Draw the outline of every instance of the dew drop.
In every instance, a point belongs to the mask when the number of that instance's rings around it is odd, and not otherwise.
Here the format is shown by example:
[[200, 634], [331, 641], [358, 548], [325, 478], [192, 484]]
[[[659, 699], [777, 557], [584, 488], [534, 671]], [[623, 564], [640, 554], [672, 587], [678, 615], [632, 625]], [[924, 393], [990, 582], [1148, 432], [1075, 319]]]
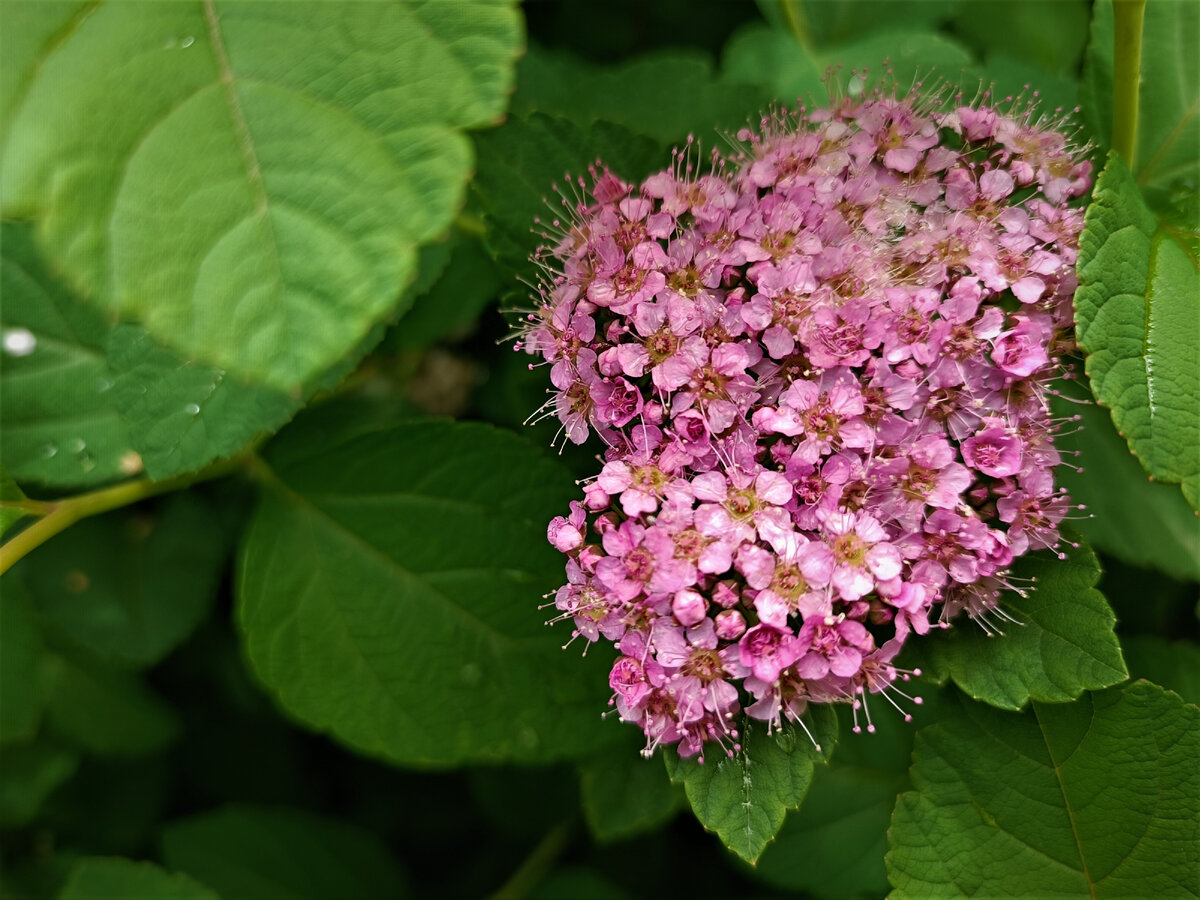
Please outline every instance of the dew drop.
[[71, 452], [78, 454], [83, 452], [86, 448], [86, 443], [84, 439], [80, 438], [75, 438], [68, 441]]
[[179, 46], [182, 48], [188, 48], [192, 46], [195, 42], [195, 38], [192, 36], [186, 36], [180, 41]]
[[35, 335], [26, 328], [10, 328], [3, 331], [2, 344], [4, 352], [12, 356], [20, 357], [27, 356], [35, 350], [37, 342]]
[[777, 745], [786, 753], [791, 753], [795, 747], [795, 733], [790, 729], [785, 729], [779, 731], [776, 737]]
[[52, 458], [58, 453], [58, 447], [53, 443], [46, 443], [41, 448], [40, 453], [43, 458], [48, 459]]
[[190, 415], [196, 415], [200, 412], [200, 408], [198, 404], [192, 403], [188, 403], [184, 408], [185, 412]]
[[107, 379], [101, 379], [98, 381], [97, 388], [98, 392], [103, 392], [109, 390], [112, 386], [112, 382]]
[[84, 472], [90, 472], [96, 468], [97, 464], [96, 459], [89, 453], [85, 452], [80, 455], [79, 459], [80, 465]]
[[121, 471], [127, 475], [134, 475], [141, 471], [143, 466], [142, 460], [140, 456], [136, 451], [128, 450], [121, 456], [118, 464]]

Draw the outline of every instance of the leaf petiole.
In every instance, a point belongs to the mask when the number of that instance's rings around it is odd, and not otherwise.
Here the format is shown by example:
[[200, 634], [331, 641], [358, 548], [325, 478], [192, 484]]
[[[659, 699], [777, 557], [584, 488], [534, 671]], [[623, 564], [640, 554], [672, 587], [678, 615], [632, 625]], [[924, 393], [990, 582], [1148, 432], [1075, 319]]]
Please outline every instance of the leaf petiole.
[[1112, 146], [1125, 160], [1129, 168], [1133, 169], [1137, 141], [1143, 20], [1146, 0], [1113, 0], [1114, 28], [1113, 117]]
[[28, 514], [42, 517], [0, 546], [0, 574], [4, 573], [21, 558], [51, 538], [82, 519], [125, 506], [156, 495], [182, 489], [197, 483], [221, 477], [248, 466], [253, 458], [247, 454], [218, 462], [198, 472], [161, 481], [141, 479], [54, 501], [41, 501], [26, 499], [0, 503], [5, 508], [20, 509]]

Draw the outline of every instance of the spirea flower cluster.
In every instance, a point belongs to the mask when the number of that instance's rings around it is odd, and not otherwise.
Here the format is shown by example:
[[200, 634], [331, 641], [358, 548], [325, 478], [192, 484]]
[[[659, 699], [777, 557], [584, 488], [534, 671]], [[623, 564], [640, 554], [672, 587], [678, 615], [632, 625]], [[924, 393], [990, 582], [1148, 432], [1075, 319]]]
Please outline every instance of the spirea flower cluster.
[[710, 740], [733, 752], [741, 710], [778, 728], [785, 719], [799, 722], [808, 702], [850, 702], [858, 711], [870, 693], [900, 693], [895, 658], [905, 641], [965, 611], [988, 628], [1013, 560], [1031, 549], [1056, 546], [1068, 499], [1054, 486], [1055, 449], [1045, 387], [1072, 341], [1070, 304], [1082, 214], [1068, 204], [1090, 187], [1090, 169], [1062, 133], [1035, 120], [1034, 113], [876, 94], [827, 109], [778, 113], [737, 135], [741, 151], [696, 171], [692, 144], [675, 154], [673, 166], [634, 186], [598, 167], [577, 188], [539, 257], [547, 274], [517, 346], [549, 363], [554, 392], [546, 408], [576, 444], [594, 432], [606, 446], [604, 466], [569, 512], [549, 525], [549, 541], [568, 557], [565, 583], [553, 603], [588, 643], [604, 638], [619, 649], [609, 680], [619, 717], [645, 729], [648, 749], [677, 743], [681, 756], [698, 755]]

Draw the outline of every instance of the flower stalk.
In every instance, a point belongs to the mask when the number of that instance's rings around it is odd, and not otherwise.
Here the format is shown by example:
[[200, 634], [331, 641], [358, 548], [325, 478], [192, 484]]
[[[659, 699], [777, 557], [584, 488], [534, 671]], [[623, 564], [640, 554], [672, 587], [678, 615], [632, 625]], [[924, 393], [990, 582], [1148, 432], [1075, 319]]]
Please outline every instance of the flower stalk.
[[1112, 146], [1125, 160], [1130, 169], [1134, 168], [1137, 141], [1143, 20], [1146, 0], [1113, 0], [1114, 22], [1113, 123]]

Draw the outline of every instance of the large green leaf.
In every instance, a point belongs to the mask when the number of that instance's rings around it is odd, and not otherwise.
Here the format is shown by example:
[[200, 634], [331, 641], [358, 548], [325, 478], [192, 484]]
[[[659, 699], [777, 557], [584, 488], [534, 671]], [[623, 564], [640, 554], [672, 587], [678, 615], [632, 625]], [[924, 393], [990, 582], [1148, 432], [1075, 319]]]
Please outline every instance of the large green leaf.
[[951, 17], [959, 0], [916, 0], [881, 3], [876, 0], [840, 0], [836, 2], [805, 2], [801, 0], [757, 0], [757, 4], [766, 19], [779, 30], [794, 35], [799, 32], [811, 46], [824, 47], [841, 43], [881, 30], [888, 31], [903, 27], [917, 27], [935, 30], [938, 25]]
[[1066, 546], [1064, 560], [1048, 550], [1022, 557], [1013, 568], [1016, 583], [1034, 582], [1024, 596], [1009, 591], [1001, 596], [1001, 610], [1021, 624], [995, 619], [1004, 634], [995, 636], [964, 617], [951, 630], [911, 642], [929, 673], [939, 680], [951, 679], [969, 696], [1004, 709], [1020, 709], [1030, 700], [1058, 702], [1074, 699], [1085, 691], [1111, 686], [1128, 678], [1114, 629], [1115, 617], [1103, 595], [1094, 588], [1101, 570], [1091, 549], [1082, 544], [1078, 547]]
[[209, 1], [161, 4], [114, 2], [94, 5], [40, 55], [7, 130], [0, 182], [8, 214], [37, 215], [42, 245], [89, 299], [140, 320], [151, 334], [182, 355], [286, 392], [295, 392], [359, 343], [375, 323], [391, 314], [403, 287], [415, 276], [416, 248], [446, 228], [460, 202], [473, 159], [462, 129], [491, 123], [502, 114], [520, 41], [520, 18], [508, 0], [443, 3], [224, 3]]
[[606, 682], [601, 652], [584, 661], [559, 649], [563, 637], [545, 630], [539, 596], [563, 581], [561, 557], [544, 541], [546, 521], [563, 511], [576, 489], [564, 469], [516, 436], [480, 425], [417, 421], [378, 431], [290, 443], [286, 432], [268, 448], [261, 503], [244, 536], [238, 577], [239, 613], [251, 662], [261, 679], [295, 716], [367, 753], [407, 764], [452, 765], [470, 760], [541, 760], [582, 755], [616, 732], [600, 720]]
[[887, 862], [895, 900], [964, 897], [1079, 897], [1084, 898], [1195, 897], [1200, 863], [1200, 783], [1195, 762], [1200, 756], [1200, 710], [1144, 681], [1086, 696], [1072, 705], [1035, 705], [1019, 716], [964, 702], [962, 712], [918, 733], [911, 772], [915, 790], [900, 797], [892, 821]]
[[1187, 251], [1148, 209], [1128, 169], [1119, 156], [1111, 152], [1086, 216], [1077, 266], [1080, 285], [1075, 297], [1077, 340], [1087, 353], [1086, 368], [1096, 398], [1111, 409], [1116, 425], [1153, 479], [1179, 483], [1192, 508], [1200, 508], [1200, 346], [1200, 270]]
[[[1197, 246], [1196, 231], [1200, 223], [1200, 59], [1194, 51], [1194, 37], [1200, 29], [1200, 7], [1191, 2], [1149, 2], [1144, 9], [1139, 92], [1139, 111], [1132, 169], [1148, 203], [1158, 216], [1192, 235], [1187, 238], [1195, 254]], [[1114, 24], [1112, 0], [1096, 0], [1081, 90], [1084, 115], [1095, 139], [1105, 151], [1112, 143]]]
[[1048, 4], [1040, 0], [960, 0], [954, 19], [955, 32], [962, 38], [983, 49], [989, 64], [994, 54], [1000, 53], [1013, 56], [1049, 73], [1073, 74], [1078, 70], [1087, 40], [1090, 6], [1089, 0], [1061, 0]]
[[77, 860], [57, 900], [177, 900], [223, 900], [215, 892], [184, 874], [169, 872], [154, 864], [113, 857], [87, 857]]
[[1122, 638], [1122, 648], [1133, 677], [1144, 678], [1178, 694], [1188, 703], [1200, 705], [1200, 645], [1182, 640], [1170, 641], [1155, 636], [1137, 635]]
[[227, 807], [170, 824], [162, 836], [166, 864], [215, 888], [223, 900], [326, 900], [337, 897], [388, 900], [405, 895], [403, 875], [382, 843], [370, 833], [344, 823], [319, 817], [296, 809], [263, 809], [251, 807]]
[[838, 727], [836, 714], [827, 704], [809, 707], [807, 727], [821, 747], [815, 747], [803, 730], [791, 723], [769, 735], [759, 724], [750, 725], [741, 731], [741, 749], [730, 759], [714, 745], [702, 764], [697, 757], [682, 759], [672, 750], [663, 756], [672, 780], [683, 784], [694, 814], [706, 829], [715, 832], [727, 848], [752, 865], [780, 830], [788, 811], [799, 807], [811, 783], [815, 765], [828, 760], [837, 739]]
[[82, 521], [35, 550], [13, 570], [29, 589], [42, 622], [96, 659], [121, 665], [144, 666], [157, 662], [191, 633], [210, 609], [221, 577], [228, 547], [219, 519], [202, 497], [185, 494], [169, 497], [151, 513], [122, 511]]
[[489, 217], [488, 245], [493, 252], [509, 269], [520, 272], [530, 268], [528, 258], [544, 239], [535, 231], [535, 219], [548, 225], [561, 215], [570, 220], [552, 186], [556, 184], [571, 192], [573, 186], [563, 186], [564, 176], [579, 177], [598, 159], [624, 180], [637, 182], [656, 169], [666, 167], [670, 161], [654, 140], [637, 134], [620, 125], [599, 120], [585, 129], [566, 119], [535, 112], [527, 116], [513, 115], [501, 128], [478, 135], [479, 170], [474, 186]]
[[18, 480], [60, 486], [82, 486], [108, 481], [137, 471], [141, 466], [111, 393], [114, 377], [105, 360], [109, 327], [98, 313], [81, 305], [49, 271], [35, 249], [29, 227], [5, 224], [0, 232], [0, 280], [3, 356], [0, 360], [0, 455], [8, 472]]
[[44, 694], [41, 682], [42, 641], [33, 617], [31, 601], [23, 585], [11, 573], [5, 575], [0, 588], [0, 744], [32, 738], [36, 734], [42, 711]]
[[[1073, 500], [1086, 506], [1085, 517], [1073, 524], [1096, 549], [1137, 566], [1157, 568], [1179, 579], [1200, 581], [1200, 523], [1175, 485], [1150, 482], [1141, 466], [1116, 431], [1108, 412], [1091, 402], [1090, 397], [1083, 403], [1055, 400], [1052, 404], [1055, 414], [1064, 418], [1077, 415], [1080, 422], [1055, 438], [1055, 445], [1063, 454], [1077, 453], [1073, 460], [1083, 471], [1065, 465], [1056, 470], [1056, 481], [1067, 489]], [[1073, 388], [1071, 396], [1077, 396], [1079, 388]]]
[[[826, 85], [826, 72], [831, 67], [841, 67], [846, 71], [867, 68], [873, 73], [882, 72], [884, 59], [902, 91], [918, 77], [930, 81], [945, 80], [957, 85], [972, 62], [970, 54], [956, 42], [933, 32], [907, 28], [875, 34], [835, 46], [806, 50], [789, 33], [760, 24], [753, 24], [738, 31], [727, 44], [723, 58], [723, 77], [731, 83], [756, 85], [763, 91], [760, 99], [790, 103], [798, 98], [824, 103], [829, 95]], [[851, 87], [861, 91], [862, 82]]]

